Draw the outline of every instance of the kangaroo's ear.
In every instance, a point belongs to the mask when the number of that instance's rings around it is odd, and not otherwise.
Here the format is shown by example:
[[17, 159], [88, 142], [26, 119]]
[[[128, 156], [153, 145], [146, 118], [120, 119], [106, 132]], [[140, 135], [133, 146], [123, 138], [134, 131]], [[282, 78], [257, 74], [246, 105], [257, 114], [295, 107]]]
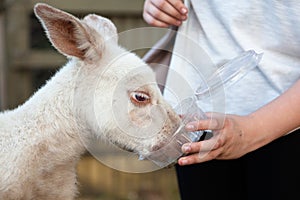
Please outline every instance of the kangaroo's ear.
[[34, 10], [35, 14], [41, 22], [43, 26], [46, 31], [47, 36], [54, 47], [61, 53], [67, 56], [75, 57], [79, 58], [83, 60], [89, 59], [90, 60], [101, 55], [103, 51], [104, 45], [103, 38], [94, 30], [77, 18], [72, 15], [43, 3], [39, 3], [35, 5]]

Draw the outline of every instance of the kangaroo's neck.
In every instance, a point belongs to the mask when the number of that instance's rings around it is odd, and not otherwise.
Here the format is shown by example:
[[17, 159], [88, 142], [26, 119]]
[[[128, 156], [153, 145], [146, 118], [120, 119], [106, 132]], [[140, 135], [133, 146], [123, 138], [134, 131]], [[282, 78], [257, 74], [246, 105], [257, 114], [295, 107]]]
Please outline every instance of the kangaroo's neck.
[[70, 61], [53, 77], [24, 104], [12, 112], [14, 113], [16, 119], [22, 121], [24, 125], [29, 126], [31, 130], [35, 130], [34, 135], [39, 138], [43, 138], [45, 142], [51, 141], [54, 143], [61, 144], [63, 149], [66, 151], [74, 151], [74, 154], [82, 153], [84, 150], [83, 140], [87, 131], [82, 127], [84, 127], [77, 117], [75, 108], [74, 107], [74, 90], [76, 89], [77, 79], [77, 75], [81, 67], [73, 61]]

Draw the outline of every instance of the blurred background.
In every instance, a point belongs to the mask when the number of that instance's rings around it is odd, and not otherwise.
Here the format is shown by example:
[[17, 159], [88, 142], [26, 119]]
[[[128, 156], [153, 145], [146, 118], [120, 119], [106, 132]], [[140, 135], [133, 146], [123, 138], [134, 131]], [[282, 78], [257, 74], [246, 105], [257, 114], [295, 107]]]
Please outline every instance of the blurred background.
[[[106, 17], [112, 20], [115, 24], [119, 32], [141, 27], [146, 27], [147, 25], [142, 18], [142, 11], [144, 0], [48, 0], [44, 1], [28, 0], [0, 0], [0, 107], [1, 111], [14, 108], [23, 103], [39, 88], [67, 61], [65, 57], [56, 52], [48, 41], [40, 24], [35, 17], [33, 13], [33, 7], [35, 3], [40, 2], [48, 3], [53, 6], [71, 13], [82, 19], [86, 14], [95, 13]], [[174, 200], [179, 199], [179, 196], [174, 168], [163, 169], [153, 172], [139, 174], [127, 173], [122, 172], [109, 168], [102, 164], [87, 153], [81, 160], [78, 165], [78, 174], [80, 195], [78, 199], [87, 200], [164, 200]], [[129, 45], [138, 41], [150, 40], [154, 43], [163, 35], [165, 30], [146, 35], [136, 35], [132, 34], [125, 42]], [[144, 50], [136, 52], [141, 56], [148, 50]]]

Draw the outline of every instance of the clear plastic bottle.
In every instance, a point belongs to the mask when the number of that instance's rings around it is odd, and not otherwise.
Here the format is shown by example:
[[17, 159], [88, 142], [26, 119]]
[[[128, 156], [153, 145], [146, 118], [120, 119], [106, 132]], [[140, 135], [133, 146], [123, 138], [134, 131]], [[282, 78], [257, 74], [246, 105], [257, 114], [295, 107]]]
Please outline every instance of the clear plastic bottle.
[[200, 85], [196, 90], [193, 96], [185, 99], [179, 103], [175, 110], [182, 118], [181, 124], [180, 126], [166, 145], [157, 150], [150, 153], [146, 158], [154, 163], [160, 167], [165, 167], [177, 162], [175, 161], [183, 155], [181, 148], [183, 144], [188, 143], [195, 142], [199, 141], [205, 132], [206, 131], [187, 132], [185, 129], [185, 125], [190, 122], [207, 118], [205, 114], [197, 105], [197, 101], [202, 101], [200, 100], [206, 98], [210, 95], [216, 93], [225, 87], [228, 87], [233, 84], [239, 80], [250, 71], [255, 68], [256, 68], [262, 57], [262, 54], [257, 54], [254, 50], [249, 50], [231, 60], [222, 66], [210, 77], [206, 80], [205, 85]]

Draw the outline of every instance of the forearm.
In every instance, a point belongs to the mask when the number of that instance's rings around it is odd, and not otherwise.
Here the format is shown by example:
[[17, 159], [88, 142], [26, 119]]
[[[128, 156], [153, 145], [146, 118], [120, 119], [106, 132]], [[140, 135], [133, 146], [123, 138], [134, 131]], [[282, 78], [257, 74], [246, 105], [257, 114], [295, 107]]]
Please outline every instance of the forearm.
[[300, 80], [298, 80], [293, 86], [280, 96], [268, 104], [264, 106], [250, 115], [251, 121], [252, 121], [251, 125], [252, 125], [255, 131], [254, 131], [260, 141], [255, 145], [262, 146], [278, 138], [299, 127], [300, 127]]

